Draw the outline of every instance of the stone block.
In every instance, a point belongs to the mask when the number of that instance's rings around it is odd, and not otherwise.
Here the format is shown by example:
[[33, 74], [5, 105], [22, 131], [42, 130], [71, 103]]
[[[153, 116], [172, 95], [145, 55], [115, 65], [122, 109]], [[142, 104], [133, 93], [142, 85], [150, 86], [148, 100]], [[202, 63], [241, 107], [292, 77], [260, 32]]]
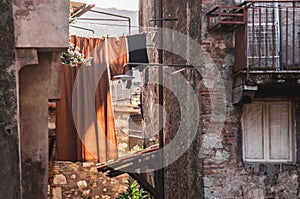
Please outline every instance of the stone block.
[[54, 178], [53, 182], [54, 184], [58, 184], [62, 185], [67, 184], [67, 182], [66, 177], [62, 174], [58, 174], [60, 175], [55, 175]]
[[52, 199], [62, 199], [62, 191], [60, 187], [56, 187], [52, 189], [52, 193], [53, 195]]
[[94, 163], [92, 162], [83, 162], [82, 164], [84, 168], [86, 167], [90, 167], [94, 165]]
[[264, 194], [264, 190], [259, 188], [254, 188], [256, 189], [252, 189], [248, 192], [247, 197], [248, 198], [263, 199], [265, 198]]
[[71, 177], [71, 179], [76, 179], [76, 175], [74, 174], [72, 174]]
[[81, 189], [87, 187], [87, 183], [86, 180], [82, 180], [77, 182], [77, 186]]
[[216, 159], [219, 160], [223, 160], [223, 161], [228, 159], [230, 155], [228, 152], [224, 151], [220, 152], [222, 151], [217, 151], [216, 154]]

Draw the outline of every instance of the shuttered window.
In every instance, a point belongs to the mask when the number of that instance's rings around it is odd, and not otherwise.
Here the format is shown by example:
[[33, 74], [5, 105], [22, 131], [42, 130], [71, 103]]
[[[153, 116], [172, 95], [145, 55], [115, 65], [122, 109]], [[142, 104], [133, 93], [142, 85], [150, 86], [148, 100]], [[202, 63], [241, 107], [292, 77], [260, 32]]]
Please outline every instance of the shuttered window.
[[244, 105], [243, 112], [242, 127], [243, 125], [243, 157], [245, 161], [256, 162], [288, 162], [293, 161], [293, 143], [292, 108], [292, 104], [289, 102], [253, 102], [253, 103]]

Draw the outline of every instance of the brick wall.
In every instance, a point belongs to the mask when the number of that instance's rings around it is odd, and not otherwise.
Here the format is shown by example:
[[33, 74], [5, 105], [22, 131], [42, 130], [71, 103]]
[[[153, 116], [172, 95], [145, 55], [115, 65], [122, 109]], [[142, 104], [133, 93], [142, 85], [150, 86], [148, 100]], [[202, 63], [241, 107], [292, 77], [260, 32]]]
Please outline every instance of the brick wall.
[[[203, 15], [202, 44], [210, 54], [222, 75], [223, 82], [225, 86], [226, 94], [226, 102], [227, 106], [226, 117], [223, 129], [219, 132], [220, 136], [214, 138], [212, 142], [217, 143], [212, 149], [210, 153], [203, 159], [203, 172], [204, 198], [283, 198], [299, 198], [299, 184], [298, 179], [299, 173], [299, 169], [296, 164], [252, 163], [247, 163], [242, 160], [242, 126], [241, 128], [242, 105], [232, 105], [232, 73], [231, 69], [233, 64], [234, 56], [234, 52], [233, 33], [211, 33], [206, 30], [206, 26], [205, 15]], [[204, 133], [204, 142], [207, 128], [210, 122], [209, 117], [212, 110], [210, 96], [208, 92], [202, 99], [203, 113], [203, 125], [202, 133]], [[202, 13], [204, 13], [212, 7], [212, 4], [204, 4]], [[298, 103], [299, 98], [294, 96], [288, 98]], [[297, 109], [295, 115], [300, 111]], [[297, 130], [297, 137], [300, 131]], [[279, 96], [283, 98], [288, 96]], [[300, 124], [297, 122], [296, 127]]]
[[[201, 104], [199, 137], [188, 151], [177, 161], [165, 169], [165, 198], [175, 198], [181, 196], [184, 192], [184, 198], [195, 198], [193, 194], [199, 194], [196, 198], [294, 198], [299, 198], [299, 169], [297, 165], [299, 158], [297, 153], [297, 160], [296, 164], [247, 163], [242, 160], [242, 130], [241, 123], [242, 111], [243, 105], [232, 105], [232, 85], [233, 87], [232, 68], [234, 63], [235, 47], [233, 33], [212, 33], [207, 31], [206, 12], [217, 5], [233, 5], [238, 1], [229, 0], [225, 1], [211, 0], [203, 0], [202, 5], [198, 6], [195, 4], [189, 8], [189, 2], [177, 1], [168, 2], [164, 0], [164, 18], [178, 18], [178, 21], [172, 22], [164, 22], [165, 27], [184, 33], [201, 42], [203, 50], [212, 60], [201, 60], [206, 64], [208, 69], [213, 68], [208, 66], [215, 66], [221, 75], [221, 79], [225, 89], [225, 97], [220, 93], [212, 93], [206, 86], [199, 76], [191, 76], [195, 78], [199, 81], [194, 80], [196, 92]], [[165, 140], [167, 143], [174, 138], [176, 132], [180, 122], [180, 112], [176, 98], [170, 91], [165, 90], [165, 110], [166, 108]], [[148, 20], [155, 17], [155, 1], [140, 1], [140, 6], [143, 7], [140, 14], [142, 16], [141, 25], [146, 26], [151, 26]], [[213, 100], [220, 100], [219, 103], [226, 103], [225, 120], [221, 129], [214, 128], [216, 122], [211, 118], [213, 111], [217, 116], [222, 114], [221, 110], [216, 109], [213, 105]], [[197, 144], [201, 146], [206, 145], [213, 145], [213, 147], [206, 150], [206, 154], [200, 158], [193, 156], [194, 152], [199, 152]], [[177, 63], [183, 60], [169, 52], [165, 52], [165, 63]], [[299, 102], [299, 97], [294, 95], [279, 96], [284, 97], [294, 101], [297, 105]], [[296, 137], [300, 137], [299, 136], [299, 116], [295, 117], [296, 125]], [[187, 71], [183, 74], [187, 79], [191, 75], [191, 71]], [[194, 180], [198, 178], [203, 184], [193, 184]], [[172, 38], [170, 34], [165, 41], [171, 41]], [[299, 108], [296, 108], [295, 115], [299, 114]], [[185, 48], [186, 46], [176, 46], [176, 48]], [[196, 30], [202, 26], [201, 32]], [[207, 75], [212, 71], [207, 70]], [[299, 144], [299, 138], [295, 139]]]

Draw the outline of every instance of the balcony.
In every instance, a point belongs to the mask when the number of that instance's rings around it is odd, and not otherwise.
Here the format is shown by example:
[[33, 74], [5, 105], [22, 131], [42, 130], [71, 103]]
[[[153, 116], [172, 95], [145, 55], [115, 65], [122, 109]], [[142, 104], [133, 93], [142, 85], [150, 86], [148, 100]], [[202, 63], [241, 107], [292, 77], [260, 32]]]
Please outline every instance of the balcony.
[[209, 12], [207, 13], [208, 25], [208, 30], [211, 31], [222, 31], [224, 32], [233, 31], [242, 25], [246, 25], [246, 20], [245, 7], [243, 6], [217, 6]]
[[242, 101], [249, 102], [256, 96], [265, 96], [266, 93], [274, 93], [277, 91], [286, 95], [295, 95], [294, 93], [300, 91], [300, 0], [280, 0], [276, 1], [260, 0], [255, 1], [247, 1], [236, 7], [217, 7], [208, 13], [208, 29], [211, 31], [234, 31], [235, 35], [235, 62], [233, 68], [234, 77], [233, 90], [233, 103], [239, 103]]
[[300, 2], [292, 1], [282, 1], [270, 2], [264, 1], [254, 2], [255, 1], [246, 3], [246, 25], [239, 27], [236, 31], [236, 36], [235, 40], [236, 48], [236, 57], [235, 61], [234, 72], [239, 72], [244, 69], [248, 74], [251, 73], [290, 72], [300, 72]]

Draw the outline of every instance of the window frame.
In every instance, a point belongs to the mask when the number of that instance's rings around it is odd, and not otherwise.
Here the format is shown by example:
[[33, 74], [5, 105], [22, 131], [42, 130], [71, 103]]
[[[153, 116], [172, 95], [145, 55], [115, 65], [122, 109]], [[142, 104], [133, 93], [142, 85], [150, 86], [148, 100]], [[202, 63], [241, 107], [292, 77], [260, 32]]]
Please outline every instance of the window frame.
[[[295, 144], [296, 138], [295, 121], [294, 117], [295, 113], [294, 106], [293, 102], [289, 101], [280, 100], [274, 101], [273, 100], [267, 101], [258, 100], [251, 103], [262, 104], [263, 108], [262, 113], [262, 129], [263, 133], [262, 137], [263, 141], [263, 158], [261, 159], [256, 159], [246, 158], [246, 153], [245, 148], [246, 150], [245, 141], [245, 127], [244, 108], [243, 108], [241, 124], [242, 124], [242, 139], [243, 161], [247, 162], [262, 163], [295, 163], [296, 143]], [[288, 106], [288, 133], [289, 139], [288, 137], [289, 144], [288, 148], [289, 154], [289, 159], [270, 159], [270, 153], [271, 151], [269, 142], [270, 144], [269, 123], [269, 113], [270, 105], [272, 105], [273, 104], [287, 104]]]

